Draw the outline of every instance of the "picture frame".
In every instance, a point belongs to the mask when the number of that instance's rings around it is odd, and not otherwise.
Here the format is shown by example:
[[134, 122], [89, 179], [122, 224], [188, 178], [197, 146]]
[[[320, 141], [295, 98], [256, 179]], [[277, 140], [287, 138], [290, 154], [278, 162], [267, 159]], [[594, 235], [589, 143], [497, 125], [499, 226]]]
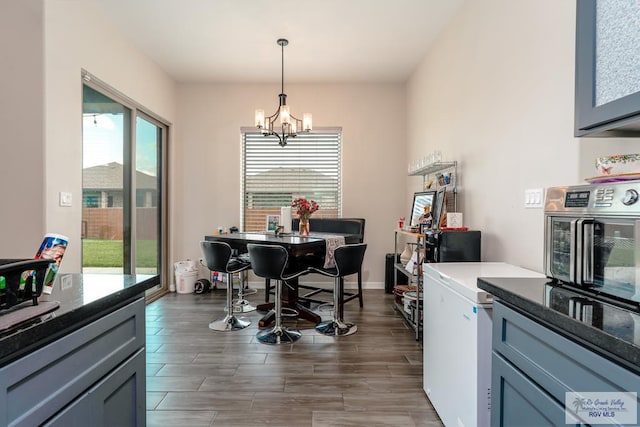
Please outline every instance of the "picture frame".
[[275, 231], [280, 224], [280, 215], [267, 215], [266, 218], [266, 230], [268, 231], [275, 232]]
[[446, 206], [447, 194], [446, 187], [441, 187], [437, 192], [433, 206], [432, 212], [433, 218], [433, 229], [438, 229], [446, 225], [446, 212], [447, 214]]

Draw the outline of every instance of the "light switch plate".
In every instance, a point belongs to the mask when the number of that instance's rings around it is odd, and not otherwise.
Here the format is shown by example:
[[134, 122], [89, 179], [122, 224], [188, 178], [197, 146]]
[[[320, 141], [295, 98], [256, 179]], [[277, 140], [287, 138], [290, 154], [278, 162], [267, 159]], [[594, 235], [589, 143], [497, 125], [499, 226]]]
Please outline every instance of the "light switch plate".
[[59, 205], [63, 207], [68, 207], [72, 206], [72, 193], [68, 192], [60, 192], [59, 195]]
[[544, 204], [544, 188], [539, 188], [537, 189], [529, 189], [525, 190], [524, 203], [524, 208], [542, 208]]

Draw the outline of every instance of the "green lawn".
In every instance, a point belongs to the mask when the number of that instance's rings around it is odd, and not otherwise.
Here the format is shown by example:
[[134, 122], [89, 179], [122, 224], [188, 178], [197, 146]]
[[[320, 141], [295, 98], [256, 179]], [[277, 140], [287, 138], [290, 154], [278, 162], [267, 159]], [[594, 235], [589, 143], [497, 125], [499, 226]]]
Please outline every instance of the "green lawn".
[[[116, 240], [83, 239], [83, 267], [123, 267], [123, 242]], [[157, 258], [156, 249], [157, 241], [154, 240], [148, 241], [137, 241], [137, 267], [148, 268], [157, 266]]]

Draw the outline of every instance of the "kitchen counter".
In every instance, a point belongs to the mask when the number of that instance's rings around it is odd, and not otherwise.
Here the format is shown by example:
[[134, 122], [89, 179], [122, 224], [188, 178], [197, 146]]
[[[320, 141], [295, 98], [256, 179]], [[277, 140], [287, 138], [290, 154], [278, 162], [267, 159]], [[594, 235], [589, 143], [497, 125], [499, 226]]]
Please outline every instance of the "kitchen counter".
[[[159, 276], [153, 275], [60, 274], [57, 278], [51, 295], [42, 295], [38, 302], [57, 301], [61, 305], [55, 310], [0, 332], [0, 368], [11, 362], [79, 329], [84, 326], [125, 305], [144, 294], [145, 290], [159, 284]], [[3, 311], [0, 316], [9, 312]], [[12, 311], [20, 308], [13, 307]]]
[[545, 278], [499, 278], [479, 277], [478, 287], [490, 293], [496, 298], [561, 335], [636, 373], [640, 373], [640, 313], [633, 307], [625, 308], [600, 301], [580, 293], [570, 287], [551, 284], [550, 280]]

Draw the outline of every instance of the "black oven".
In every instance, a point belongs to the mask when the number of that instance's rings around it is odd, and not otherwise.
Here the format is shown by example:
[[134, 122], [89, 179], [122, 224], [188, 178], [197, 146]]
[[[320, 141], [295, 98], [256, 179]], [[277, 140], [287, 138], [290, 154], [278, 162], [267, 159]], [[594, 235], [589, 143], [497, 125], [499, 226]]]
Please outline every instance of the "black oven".
[[555, 280], [615, 299], [636, 304], [640, 303], [640, 203], [637, 203], [640, 190], [640, 182], [633, 182], [586, 185], [569, 187], [554, 187], [547, 190], [545, 205], [545, 274]]

